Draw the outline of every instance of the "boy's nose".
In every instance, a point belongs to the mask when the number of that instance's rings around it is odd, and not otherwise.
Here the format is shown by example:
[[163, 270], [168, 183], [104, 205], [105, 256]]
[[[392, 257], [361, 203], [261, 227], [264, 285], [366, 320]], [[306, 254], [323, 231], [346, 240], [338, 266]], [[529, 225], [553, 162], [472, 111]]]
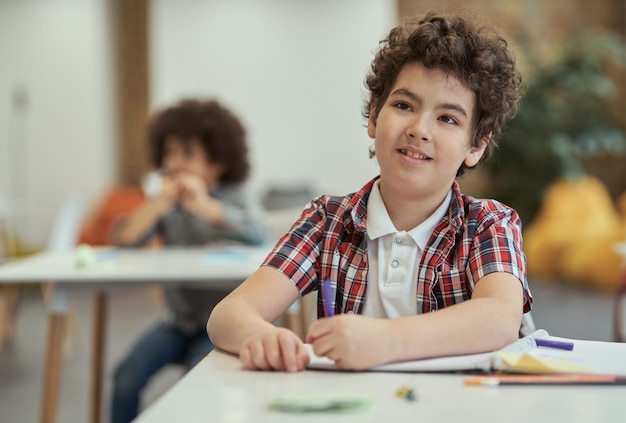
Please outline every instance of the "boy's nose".
[[185, 160], [184, 156], [177, 154], [178, 155], [173, 155], [169, 157], [168, 163], [171, 170], [174, 171], [179, 171], [185, 168]]
[[432, 129], [428, 118], [425, 113], [415, 114], [415, 117], [407, 128], [407, 136], [412, 139], [417, 138], [427, 141], [432, 138]]

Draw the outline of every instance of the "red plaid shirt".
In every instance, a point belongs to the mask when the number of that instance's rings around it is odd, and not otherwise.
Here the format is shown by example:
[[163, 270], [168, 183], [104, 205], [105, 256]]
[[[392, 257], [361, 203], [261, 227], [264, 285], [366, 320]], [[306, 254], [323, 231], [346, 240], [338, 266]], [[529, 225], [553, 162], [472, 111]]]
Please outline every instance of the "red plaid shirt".
[[[521, 221], [514, 210], [494, 200], [480, 200], [461, 194], [458, 184], [454, 181], [453, 194], [448, 212], [434, 230], [421, 256], [417, 279], [416, 313], [426, 313], [470, 299], [475, 284], [483, 277], [494, 272], [508, 272], [520, 279], [524, 289], [524, 312], [529, 311], [532, 300], [526, 277], [525, 255], [522, 250]], [[367, 202], [376, 177], [357, 192], [346, 196], [320, 196], [310, 203], [288, 233], [281, 238], [263, 264], [277, 269], [290, 278], [303, 295], [319, 289], [323, 280], [330, 279], [335, 313], [361, 313], [364, 304], [367, 286], [368, 264], [366, 232]], [[324, 316], [324, 295], [318, 295], [318, 316]]]

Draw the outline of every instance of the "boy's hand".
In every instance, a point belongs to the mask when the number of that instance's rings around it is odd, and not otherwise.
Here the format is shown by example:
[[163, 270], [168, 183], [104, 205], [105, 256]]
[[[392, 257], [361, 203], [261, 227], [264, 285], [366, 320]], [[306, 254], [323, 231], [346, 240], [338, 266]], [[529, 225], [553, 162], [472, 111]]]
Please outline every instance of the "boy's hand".
[[162, 179], [160, 191], [156, 199], [163, 212], [169, 211], [175, 205], [178, 200], [179, 194], [179, 185], [175, 178], [169, 177], [171, 176], [167, 176]]
[[315, 353], [319, 356], [324, 356], [335, 361], [336, 367], [352, 370], [364, 370], [387, 362], [390, 354], [389, 335], [391, 331], [389, 319], [377, 319], [351, 314], [345, 314], [321, 319], [312, 324], [306, 336], [306, 342], [312, 344]]
[[187, 172], [178, 174], [177, 178], [179, 189], [179, 194], [181, 203], [185, 209], [194, 214], [203, 217], [208, 220], [214, 222], [220, 222], [223, 218], [223, 206], [222, 202], [212, 197], [208, 193], [208, 188], [204, 179], [197, 175]]
[[199, 176], [189, 172], [179, 172], [176, 176], [176, 180], [179, 186], [180, 200], [184, 203], [190, 203], [199, 201], [204, 197], [208, 195], [208, 189], [205, 181]]
[[295, 372], [303, 370], [309, 362], [309, 356], [302, 342], [294, 332], [284, 328], [275, 328], [250, 337], [244, 341], [240, 349], [239, 356], [244, 368], [248, 370], [277, 370], [291, 372]]

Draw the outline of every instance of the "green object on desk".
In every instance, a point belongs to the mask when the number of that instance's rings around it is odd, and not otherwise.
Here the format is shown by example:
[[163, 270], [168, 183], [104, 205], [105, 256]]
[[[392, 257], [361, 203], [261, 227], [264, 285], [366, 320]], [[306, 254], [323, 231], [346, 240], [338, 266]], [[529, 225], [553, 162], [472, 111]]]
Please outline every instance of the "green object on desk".
[[86, 244], [80, 244], [76, 250], [76, 259], [75, 264], [77, 268], [90, 268], [95, 267], [98, 263], [98, 259], [92, 247]]
[[334, 392], [300, 392], [281, 396], [270, 402], [269, 407], [272, 409], [285, 412], [299, 413], [316, 412], [352, 412], [362, 410], [371, 404], [374, 399], [372, 396], [356, 393]]

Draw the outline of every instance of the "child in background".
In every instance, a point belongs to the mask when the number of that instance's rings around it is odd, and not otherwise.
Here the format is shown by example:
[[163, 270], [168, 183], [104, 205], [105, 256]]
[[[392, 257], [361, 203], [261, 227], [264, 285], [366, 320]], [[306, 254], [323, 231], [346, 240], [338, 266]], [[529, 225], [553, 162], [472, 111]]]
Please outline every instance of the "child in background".
[[455, 178], [491, 155], [506, 119], [513, 116], [524, 87], [507, 42], [488, 28], [480, 28], [467, 19], [430, 13], [418, 22], [395, 27], [381, 43], [365, 82], [370, 94], [363, 109], [368, 134], [375, 142], [369, 154], [377, 159], [381, 173], [355, 193], [344, 196], [323, 195], [313, 200], [288, 232], [280, 240], [259, 269], [215, 307], [206, 326], [209, 336], [217, 347], [238, 354], [245, 369], [302, 371], [310, 360], [301, 339], [287, 329], [271, 325], [297, 298], [318, 290], [318, 320], [309, 327], [305, 341], [311, 343], [316, 354], [334, 360], [339, 368], [360, 370], [391, 362], [496, 350], [517, 339], [524, 312], [530, 311], [531, 297], [528, 288], [519, 217], [514, 210], [494, 200], [480, 200], [461, 193]]
[[[161, 172], [160, 183], [153, 186], [145, 201], [117, 223], [112, 234], [113, 244], [120, 246], [142, 246], [157, 237], [164, 246], [201, 246], [209, 243], [232, 241], [253, 245], [266, 242], [266, 231], [245, 194], [242, 185], [249, 173], [248, 150], [243, 126], [235, 115], [216, 101], [185, 100], [158, 113], [151, 122], [148, 133], [153, 165]], [[114, 378], [111, 416], [114, 423], [129, 422], [138, 415], [140, 393], [154, 374], [169, 363], [182, 363], [189, 369], [214, 348], [204, 330], [211, 309], [228, 293], [224, 291], [183, 286], [166, 288], [164, 293], [169, 315], [167, 320], [158, 323], [141, 337], [117, 367]]]

